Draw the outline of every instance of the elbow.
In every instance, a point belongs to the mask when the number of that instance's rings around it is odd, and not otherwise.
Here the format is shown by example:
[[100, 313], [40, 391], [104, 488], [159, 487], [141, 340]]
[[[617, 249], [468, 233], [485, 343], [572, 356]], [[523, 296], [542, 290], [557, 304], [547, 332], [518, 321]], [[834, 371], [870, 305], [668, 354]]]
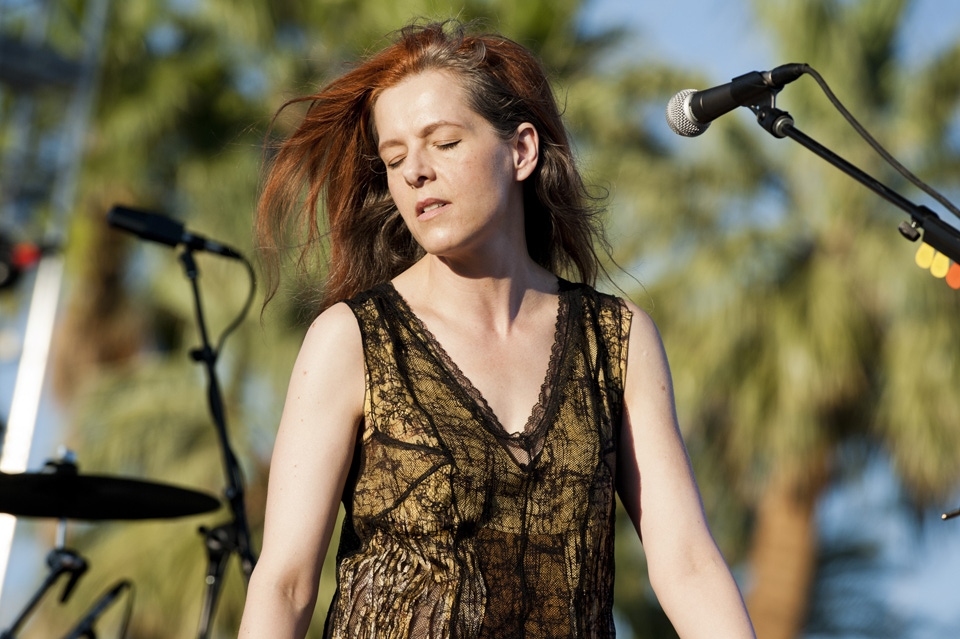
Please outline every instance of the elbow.
[[719, 575], [729, 574], [729, 568], [712, 539], [706, 540], [698, 540], [688, 544], [678, 543], [662, 549], [652, 557], [648, 555], [648, 568], [651, 587], [658, 593], [693, 583], [714, 580]]
[[312, 612], [316, 604], [318, 593], [318, 582], [302, 578], [278, 579], [273, 585], [274, 596], [285, 603], [285, 607], [289, 608], [299, 615]]
[[258, 564], [252, 574], [248, 588], [247, 607], [255, 606], [267, 610], [282, 611], [283, 617], [299, 620], [307, 619], [311, 617], [317, 601], [319, 582], [312, 574], [282, 572], [278, 573], [268, 570], [265, 566]]
[[300, 583], [288, 584], [282, 583], [277, 585], [276, 591], [278, 596], [282, 601], [286, 602], [286, 606], [293, 611], [296, 616], [300, 617], [306, 615], [311, 615], [316, 605], [318, 592], [316, 585], [309, 585]]

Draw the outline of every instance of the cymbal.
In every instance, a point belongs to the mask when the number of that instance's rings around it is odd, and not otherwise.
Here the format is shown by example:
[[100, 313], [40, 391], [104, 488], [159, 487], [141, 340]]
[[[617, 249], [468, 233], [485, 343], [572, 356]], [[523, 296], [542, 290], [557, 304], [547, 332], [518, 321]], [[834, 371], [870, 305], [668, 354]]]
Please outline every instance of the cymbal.
[[55, 472], [0, 474], [0, 512], [11, 514], [16, 516], [87, 520], [130, 520], [179, 517], [214, 511], [221, 505], [218, 499], [205, 493], [166, 484], [102, 475], [82, 475], [76, 472], [59, 469]]

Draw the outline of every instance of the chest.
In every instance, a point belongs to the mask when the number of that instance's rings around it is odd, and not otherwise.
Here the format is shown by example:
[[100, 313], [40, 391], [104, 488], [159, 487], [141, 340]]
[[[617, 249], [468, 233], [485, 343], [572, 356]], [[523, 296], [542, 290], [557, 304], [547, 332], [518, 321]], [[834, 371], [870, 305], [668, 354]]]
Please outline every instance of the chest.
[[547, 387], [556, 384], [559, 352], [562, 348], [564, 337], [562, 328], [552, 318], [539, 329], [520, 332], [507, 336], [486, 335], [481, 333], [459, 332], [438, 330], [430, 335], [425, 346], [441, 366], [448, 368], [452, 383], [461, 386], [488, 412], [487, 416], [509, 435], [519, 434], [536, 426], [531, 422]]
[[[410, 336], [385, 342], [389, 345], [367, 363], [371, 382], [365, 413], [360, 470], [355, 489], [355, 518], [373, 527], [384, 527], [419, 534], [435, 534], [439, 531], [480, 525], [502, 531], [536, 530], [543, 534], [556, 534], [587, 519], [604, 518], [613, 498], [617, 417], [616, 403], [608, 398], [586, 340], [573, 331], [558, 341], [563, 347], [553, 348], [545, 383], [522, 433], [507, 433], [485, 400], [455, 366], [437, 355], [429, 343]], [[602, 504], [601, 512], [587, 514]]]

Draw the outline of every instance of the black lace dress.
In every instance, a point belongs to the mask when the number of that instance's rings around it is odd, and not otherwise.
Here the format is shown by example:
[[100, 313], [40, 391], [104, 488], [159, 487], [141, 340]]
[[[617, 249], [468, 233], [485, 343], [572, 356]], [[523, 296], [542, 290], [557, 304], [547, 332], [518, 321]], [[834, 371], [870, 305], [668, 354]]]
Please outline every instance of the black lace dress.
[[507, 435], [483, 398], [388, 282], [347, 302], [359, 321], [365, 353], [366, 391], [363, 422], [344, 498], [346, 514], [337, 561], [337, 590], [328, 615], [325, 637], [347, 639], [420, 637], [429, 639], [614, 637], [612, 607], [616, 448], [621, 414], [627, 340], [631, 316], [618, 299], [562, 280], [555, 344], [539, 401], [522, 433]]

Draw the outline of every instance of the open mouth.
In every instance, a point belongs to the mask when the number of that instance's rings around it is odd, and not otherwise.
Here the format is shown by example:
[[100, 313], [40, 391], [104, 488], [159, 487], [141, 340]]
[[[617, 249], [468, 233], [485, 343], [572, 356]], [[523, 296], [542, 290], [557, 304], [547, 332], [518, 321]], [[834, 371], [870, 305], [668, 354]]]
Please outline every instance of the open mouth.
[[417, 213], [418, 217], [437, 211], [448, 204], [448, 202], [439, 200], [430, 199], [419, 203], [417, 207]]

